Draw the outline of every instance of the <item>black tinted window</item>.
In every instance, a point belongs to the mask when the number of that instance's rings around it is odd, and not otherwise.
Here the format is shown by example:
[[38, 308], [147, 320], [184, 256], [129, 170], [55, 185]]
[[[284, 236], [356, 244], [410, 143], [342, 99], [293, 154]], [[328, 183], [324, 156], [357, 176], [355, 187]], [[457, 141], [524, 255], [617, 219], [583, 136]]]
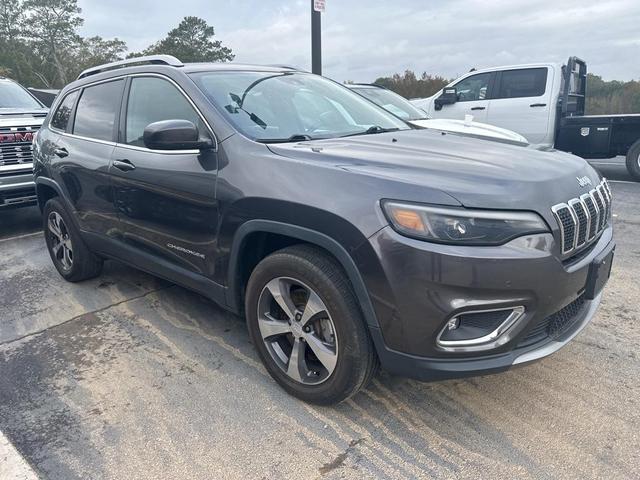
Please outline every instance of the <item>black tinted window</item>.
[[73, 133], [82, 136], [108, 141], [112, 141], [116, 116], [120, 103], [123, 83], [122, 79], [85, 88], [80, 98], [77, 109], [76, 114]]
[[144, 129], [151, 123], [167, 120], [187, 120], [195, 124], [201, 133], [206, 135], [206, 130], [199, 116], [184, 95], [173, 85], [168, 81], [155, 77], [141, 77], [132, 79], [127, 108], [126, 131], [125, 143], [136, 146], [144, 146], [143, 137]]
[[66, 131], [70, 116], [71, 116], [73, 106], [75, 102], [78, 95], [78, 91], [75, 91], [68, 94], [62, 101], [56, 111], [51, 120], [51, 127], [64, 131]]
[[547, 68], [536, 68], [532, 69], [526, 69], [506, 71], [502, 72], [501, 77], [500, 87], [495, 98], [536, 97], [543, 95], [546, 87], [547, 73]]

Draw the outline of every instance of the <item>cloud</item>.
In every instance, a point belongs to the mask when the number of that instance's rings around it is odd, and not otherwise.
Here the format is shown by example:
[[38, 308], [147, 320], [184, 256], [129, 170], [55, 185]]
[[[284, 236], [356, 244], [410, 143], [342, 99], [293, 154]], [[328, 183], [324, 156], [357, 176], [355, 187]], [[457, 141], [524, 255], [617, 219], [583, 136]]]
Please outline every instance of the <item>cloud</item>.
[[[640, 3], [636, 0], [613, 0], [605, 2], [590, 0], [482, 0], [396, 0], [392, 1], [327, 0], [327, 12], [323, 16], [323, 54], [325, 74], [338, 80], [371, 81], [378, 77], [410, 69], [454, 78], [472, 68], [506, 64], [538, 62], [564, 62], [571, 55], [578, 55], [588, 62], [590, 71], [609, 79], [640, 79], [640, 65], [637, 61], [640, 38], [637, 27], [640, 21]], [[181, 0], [180, 16], [175, 15], [175, 2], [166, 0], [110, 1], [80, 0], [87, 21], [83, 31], [108, 37], [117, 36], [127, 41], [133, 50], [140, 49], [159, 38], [176, 25], [184, 15], [199, 15], [215, 26], [218, 38], [233, 49], [239, 61], [250, 63], [281, 63], [310, 68], [310, 34], [309, 1], [247, 0], [229, 1]]]

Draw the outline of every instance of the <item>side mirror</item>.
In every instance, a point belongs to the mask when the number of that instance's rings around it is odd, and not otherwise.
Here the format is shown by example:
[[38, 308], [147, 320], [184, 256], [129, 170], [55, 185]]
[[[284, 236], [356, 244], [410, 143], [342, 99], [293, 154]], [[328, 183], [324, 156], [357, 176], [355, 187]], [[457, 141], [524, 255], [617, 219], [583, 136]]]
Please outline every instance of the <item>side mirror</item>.
[[444, 105], [448, 105], [455, 104], [458, 100], [457, 90], [456, 87], [447, 87], [443, 89], [443, 92], [440, 97], [437, 98], [434, 103], [436, 110], [441, 110]]
[[214, 147], [211, 139], [200, 136], [198, 129], [192, 122], [185, 120], [166, 120], [149, 124], [144, 130], [143, 137], [144, 144], [147, 148], [155, 150], [200, 150]]

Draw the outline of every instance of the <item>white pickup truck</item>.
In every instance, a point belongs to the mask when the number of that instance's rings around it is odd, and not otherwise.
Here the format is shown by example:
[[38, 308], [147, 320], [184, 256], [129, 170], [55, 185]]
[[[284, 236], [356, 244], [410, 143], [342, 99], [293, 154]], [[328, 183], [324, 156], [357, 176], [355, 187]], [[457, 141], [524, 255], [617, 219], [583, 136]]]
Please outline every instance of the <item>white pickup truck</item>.
[[587, 159], [610, 158], [620, 155], [627, 155], [627, 168], [632, 177], [640, 182], [640, 114], [614, 115], [584, 115], [585, 109], [587, 67], [585, 62], [576, 57], [570, 57], [566, 65], [554, 64], [534, 64], [498, 67], [472, 71], [457, 79], [429, 98], [412, 100], [413, 104], [426, 111], [430, 118], [462, 119], [468, 114], [472, 114], [475, 120], [515, 131], [525, 137], [532, 144], [551, 147], [573, 153]]

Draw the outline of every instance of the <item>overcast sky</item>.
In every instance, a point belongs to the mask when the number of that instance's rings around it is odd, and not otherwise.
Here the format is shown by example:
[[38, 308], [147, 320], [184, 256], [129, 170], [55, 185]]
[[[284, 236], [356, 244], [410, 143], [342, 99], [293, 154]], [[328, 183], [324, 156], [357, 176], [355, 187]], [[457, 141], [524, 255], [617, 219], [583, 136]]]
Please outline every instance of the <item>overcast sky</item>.
[[[467, 72], [470, 68], [522, 63], [551, 61], [564, 62], [572, 54], [587, 60], [590, 71], [610, 80], [640, 79], [640, 0], [327, 0], [327, 10], [323, 17], [324, 55], [324, 74], [340, 81], [349, 80], [365, 82], [408, 69], [451, 77]], [[310, 0], [79, 0], [86, 21], [81, 33], [87, 36], [119, 37], [127, 42], [130, 50], [139, 50], [162, 37], [186, 15], [195, 15], [205, 19], [216, 28], [216, 37], [234, 50], [238, 62], [291, 64], [310, 69]]]

